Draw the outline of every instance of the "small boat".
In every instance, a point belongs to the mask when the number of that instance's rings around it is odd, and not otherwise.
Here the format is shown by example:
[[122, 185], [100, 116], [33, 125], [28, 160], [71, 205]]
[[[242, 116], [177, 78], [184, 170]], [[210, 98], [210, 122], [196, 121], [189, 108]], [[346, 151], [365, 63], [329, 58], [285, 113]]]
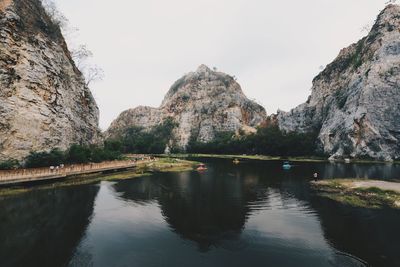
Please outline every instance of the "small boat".
[[197, 168], [197, 171], [204, 171], [208, 169], [206, 167], [205, 164], [199, 164]]
[[345, 158], [345, 163], [347, 163], [347, 164], [351, 162], [352, 161], [348, 158]]
[[237, 158], [233, 160], [234, 165], [235, 164], [239, 164], [240, 163], [239, 158], [238, 160]]
[[292, 168], [292, 166], [289, 161], [285, 161], [282, 166], [282, 167], [284, 170], [288, 170]]

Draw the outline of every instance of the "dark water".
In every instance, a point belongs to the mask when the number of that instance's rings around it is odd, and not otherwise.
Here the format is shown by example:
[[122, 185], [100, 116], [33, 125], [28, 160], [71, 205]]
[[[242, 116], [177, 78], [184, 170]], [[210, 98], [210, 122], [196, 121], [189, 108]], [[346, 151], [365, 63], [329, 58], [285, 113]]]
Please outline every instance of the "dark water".
[[372, 266], [400, 266], [400, 212], [393, 210], [372, 210], [349, 207], [315, 196], [309, 188], [308, 180], [316, 170], [322, 177], [362, 177], [392, 179], [400, 177], [399, 165], [355, 165], [315, 163], [299, 163], [290, 171], [281, 171], [281, 162], [245, 162], [236, 166], [227, 160], [213, 160], [207, 162], [209, 170], [204, 173], [192, 172], [159, 174], [137, 179], [35, 191], [0, 200], [0, 266], [141, 266], [269, 266], [273, 267], [298, 266], [364, 266], [356, 257], [368, 262]]

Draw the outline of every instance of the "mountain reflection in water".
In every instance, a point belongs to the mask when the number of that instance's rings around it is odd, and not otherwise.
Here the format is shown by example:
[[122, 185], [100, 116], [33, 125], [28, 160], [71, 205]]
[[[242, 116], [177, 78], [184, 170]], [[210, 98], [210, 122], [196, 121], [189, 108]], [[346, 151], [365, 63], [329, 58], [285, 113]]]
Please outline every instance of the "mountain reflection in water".
[[76, 247], [84, 235], [92, 214], [94, 202], [99, 188], [98, 186], [82, 186], [71, 188], [59, 188], [40, 191], [35, 191], [0, 200], [0, 266], [62, 266], [71, 259]]
[[[0, 216], [0, 232], [2, 240], [0, 266], [9, 266], [31, 262], [31, 266], [240, 266], [364, 266], [357, 258], [365, 260], [373, 266], [400, 266], [399, 245], [398, 246], [400, 215], [397, 210], [374, 210], [349, 207], [317, 196], [310, 190], [308, 181], [315, 171], [323, 177], [354, 177], [376, 175], [388, 179], [396, 178], [398, 165], [353, 165], [321, 163], [296, 163], [292, 171], [282, 171], [280, 162], [246, 162], [236, 165], [227, 160], [207, 160], [208, 172], [159, 173], [146, 177], [116, 182], [104, 182], [95, 185], [37, 191], [0, 201], [1, 209], [7, 211]], [[20, 247], [22, 252], [18, 258], [16, 252]]]

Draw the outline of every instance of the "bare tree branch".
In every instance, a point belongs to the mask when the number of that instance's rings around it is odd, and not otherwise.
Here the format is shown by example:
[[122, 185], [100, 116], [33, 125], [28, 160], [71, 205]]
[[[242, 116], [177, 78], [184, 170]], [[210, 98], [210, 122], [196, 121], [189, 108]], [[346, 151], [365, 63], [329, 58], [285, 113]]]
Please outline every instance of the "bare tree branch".
[[96, 66], [91, 66], [84, 71], [84, 74], [87, 88], [92, 82], [100, 81], [103, 80], [104, 76], [104, 72], [100, 67]]
[[74, 49], [71, 50], [71, 56], [75, 63], [78, 68], [82, 70], [83, 67], [84, 69], [84, 64], [87, 60], [93, 56], [93, 53], [88, 49], [86, 45], [80, 45], [78, 48]]

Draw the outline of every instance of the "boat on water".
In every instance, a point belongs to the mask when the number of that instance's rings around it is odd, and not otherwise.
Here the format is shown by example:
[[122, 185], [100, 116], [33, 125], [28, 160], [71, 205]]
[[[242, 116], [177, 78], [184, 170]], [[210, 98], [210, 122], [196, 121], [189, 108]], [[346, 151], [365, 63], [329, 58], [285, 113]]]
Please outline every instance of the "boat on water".
[[285, 161], [282, 166], [282, 167], [284, 170], [288, 170], [292, 168], [292, 166], [289, 161]]
[[197, 171], [203, 171], [207, 170], [207, 168], [205, 164], [199, 164], [197, 168]]
[[233, 160], [234, 165], [235, 164], [239, 164], [240, 163], [239, 158], [238, 160], [237, 158]]

